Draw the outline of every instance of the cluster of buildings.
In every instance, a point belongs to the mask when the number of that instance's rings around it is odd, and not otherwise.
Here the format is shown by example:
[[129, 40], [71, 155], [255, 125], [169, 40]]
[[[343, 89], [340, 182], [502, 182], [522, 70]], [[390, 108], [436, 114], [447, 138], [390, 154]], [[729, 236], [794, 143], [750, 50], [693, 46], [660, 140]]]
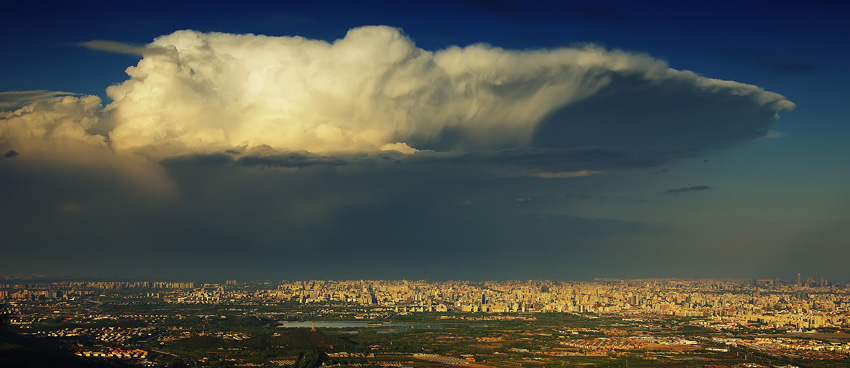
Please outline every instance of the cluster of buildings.
[[133, 349], [129, 350], [121, 349], [108, 349], [104, 351], [82, 350], [74, 354], [85, 357], [100, 358], [125, 359], [146, 359], [148, 354], [147, 350], [139, 349]]
[[480, 282], [458, 281], [436, 282], [396, 280], [329, 281], [325, 280], [241, 283], [231, 279], [223, 284], [202, 284], [197, 287], [191, 282], [70, 282], [21, 285], [0, 285], [0, 298], [7, 300], [41, 300], [72, 299], [108, 290], [138, 290], [141, 296], [173, 303], [216, 304], [252, 304], [297, 303], [306, 305], [357, 306], [367, 309], [403, 313], [432, 312], [456, 312], [500, 314], [521, 313], [588, 313], [602, 315], [632, 316], [649, 315], [700, 318], [702, 326], [723, 329], [744, 325], [768, 329], [807, 329], [850, 326], [850, 288], [829, 284], [826, 280], [788, 283], [770, 280], [733, 281], [644, 279], [640, 280], [601, 280], [594, 282], [516, 281], [492, 281]]
[[268, 303], [293, 302], [308, 305], [352, 305], [398, 313], [437, 312], [498, 313], [587, 313], [603, 315], [632, 316], [646, 315], [701, 318], [703, 327], [726, 329], [748, 326], [766, 329], [807, 329], [850, 326], [850, 288], [831, 285], [826, 281], [785, 284], [772, 280], [732, 281], [705, 280], [607, 280], [592, 282], [512, 281], [469, 282], [463, 281], [435, 282], [402, 280], [398, 281], [329, 281], [321, 280], [268, 283], [263, 287], [251, 287], [231, 281], [226, 285], [208, 284], [198, 288], [176, 290], [162, 297], [168, 302], [217, 304], [226, 303]]
[[99, 341], [115, 343], [122, 343], [132, 339], [136, 339], [151, 335], [151, 328], [144, 327], [132, 328], [101, 327], [99, 328], [68, 328], [49, 331], [40, 331], [35, 334], [51, 337], [90, 337]]
[[435, 362], [447, 365], [467, 365], [471, 362], [475, 362], [474, 358], [458, 358], [433, 354], [418, 353], [413, 355], [415, 358], [423, 360]]
[[825, 282], [800, 284], [783, 284], [773, 281], [755, 280], [751, 282], [707, 280], [613, 280], [593, 282], [508, 281], [498, 282], [461, 282], [401, 281], [306, 281], [284, 282], [265, 288], [241, 288], [236, 284], [222, 286], [216, 285], [182, 291], [169, 301], [184, 303], [220, 303], [252, 301], [283, 302], [324, 305], [345, 304], [393, 311], [399, 313], [432, 312], [531, 313], [549, 312], [560, 313], [587, 313], [624, 316], [655, 315], [704, 318], [703, 326], [721, 328], [740, 325], [756, 325], [765, 328], [781, 328], [804, 329], [850, 326], [850, 288], [831, 285]]
[[850, 354], [850, 342], [844, 341], [831, 341], [808, 338], [778, 337], [758, 337], [751, 339], [746, 339], [731, 337], [712, 337], [711, 341], [718, 344], [723, 344], [729, 346], [738, 346], [747, 348], [753, 350], [766, 352], [775, 355], [782, 355], [796, 357], [804, 356], [816, 359], [841, 358], [846, 355]]
[[101, 291], [110, 290], [114, 291], [127, 290], [157, 290], [162, 289], [166, 290], [189, 289], [194, 288], [194, 282], [127, 282], [93, 281], [82, 282], [66, 281], [59, 282], [12, 284], [0, 284], [0, 300], [25, 301], [71, 300], [76, 298], [94, 295]]

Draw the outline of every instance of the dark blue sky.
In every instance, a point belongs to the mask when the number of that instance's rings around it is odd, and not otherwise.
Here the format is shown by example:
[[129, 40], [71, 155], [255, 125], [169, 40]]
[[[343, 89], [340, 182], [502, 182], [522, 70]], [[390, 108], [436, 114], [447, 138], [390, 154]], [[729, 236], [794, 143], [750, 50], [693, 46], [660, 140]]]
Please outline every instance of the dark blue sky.
[[66, 2], [20, 3], [5, 4], [2, 41], [10, 51], [3, 61], [3, 84], [14, 90], [34, 89], [46, 78], [53, 85], [70, 89], [92, 84], [79, 92], [102, 94], [103, 85], [122, 81], [124, 65], [133, 62], [115, 55], [92, 56], [88, 50], [75, 47], [75, 43], [98, 39], [144, 44], [159, 36], [183, 29], [211, 32], [248, 33], [271, 35], [294, 35], [331, 41], [343, 36], [348, 29], [365, 25], [388, 25], [402, 28], [423, 49], [436, 50], [452, 45], [466, 45], [482, 42], [509, 49], [548, 48], [587, 43], [599, 44], [606, 47], [647, 53], [670, 62], [673, 68], [692, 70], [717, 78], [736, 80], [750, 78], [767, 83], [783, 83], [775, 80], [816, 72], [839, 72], [849, 53], [840, 43], [849, 31], [843, 16], [850, 10], [844, 2], [751, 1], [747, 2], [715, 1], [676, 2], [656, 1], [637, 3], [613, 1], [561, 2], [463, 1], [409, 2], [374, 1], [357, 2], [316, 1], [273, 4], [247, 2], [225, 5], [152, 1], [145, 4], [88, 2], [71, 4]]
[[[5, 272], [164, 278], [271, 278], [586, 279], [598, 277], [792, 277], [796, 274], [850, 281], [844, 260], [850, 257], [850, 175], [846, 100], [849, 95], [848, 3], [833, 1], [647, 1], [468, 1], [243, 2], [226, 4], [150, 2], [18, 3], [1, 5], [0, 43], [5, 49], [0, 64], [0, 149], [0, 226], [5, 238], [0, 266]], [[353, 46], [324, 57], [326, 42], [280, 49], [303, 58], [274, 58], [280, 39], [231, 36], [245, 34], [294, 37]], [[410, 156], [380, 151], [396, 141], [421, 151]], [[203, 38], [209, 45], [183, 50], [180, 42]], [[404, 48], [410, 59], [392, 59], [392, 45]], [[158, 40], [156, 46], [144, 46], [179, 29], [196, 31]], [[61, 104], [53, 91], [76, 94]], [[486, 91], [467, 101], [469, 87]], [[124, 71], [139, 64], [134, 81]], [[105, 46], [92, 46], [92, 40], [115, 41]], [[362, 26], [389, 26], [348, 33]], [[574, 58], [569, 50], [592, 50]], [[656, 69], [665, 62], [673, 72]]]

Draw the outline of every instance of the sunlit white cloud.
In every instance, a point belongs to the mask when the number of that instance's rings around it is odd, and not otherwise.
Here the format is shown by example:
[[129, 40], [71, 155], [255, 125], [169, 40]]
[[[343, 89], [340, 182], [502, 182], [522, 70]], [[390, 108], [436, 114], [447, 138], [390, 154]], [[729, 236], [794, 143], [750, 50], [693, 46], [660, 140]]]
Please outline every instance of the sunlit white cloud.
[[0, 146], [16, 149], [37, 146], [53, 146], [71, 143], [83, 144], [95, 147], [107, 147], [106, 136], [94, 134], [88, 130], [98, 126], [101, 118], [101, 100], [95, 96], [73, 97], [75, 96], [47, 97], [57, 93], [43, 92], [38, 100], [14, 111], [0, 112]]
[[381, 151], [394, 151], [399, 152], [405, 154], [410, 154], [415, 153], [420, 151], [411, 147], [405, 143], [401, 142], [397, 142], [395, 143], [389, 143], [382, 146], [380, 148]]
[[174, 193], [173, 183], [167, 176], [161, 166], [147, 159], [135, 156], [115, 154], [105, 133], [109, 130], [108, 119], [104, 118], [101, 101], [98, 96], [67, 96], [51, 97], [54, 93], [44, 92], [38, 100], [14, 111], [0, 112], [0, 152], [5, 152], [3, 156], [15, 160], [5, 160], [4, 171], [48, 183], [65, 185], [74, 180], [88, 181], [91, 188], [96, 188], [105, 177], [108, 186], [118, 182], [120, 186], [136, 193], [154, 194], [159, 197], [167, 197]]
[[114, 102], [108, 108], [118, 123], [110, 135], [117, 150], [157, 146], [195, 150], [266, 144], [279, 149], [318, 152], [374, 151], [389, 143], [433, 144], [447, 128], [458, 130], [473, 138], [464, 143], [482, 147], [526, 144], [531, 139], [536, 123], [554, 109], [590, 94], [607, 82], [606, 71], [633, 63], [663, 69], [664, 65], [651, 59], [596, 49], [569, 49], [524, 53], [478, 45], [465, 48], [454, 47], [434, 53], [416, 47], [412, 41], [396, 29], [387, 27], [364, 27], [351, 30], [346, 37], [331, 43], [294, 37], [275, 37], [182, 31], [159, 38], [149, 46], [169, 51], [143, 57], [137, 66], [127, 69], [131, 79], [107, 90]]

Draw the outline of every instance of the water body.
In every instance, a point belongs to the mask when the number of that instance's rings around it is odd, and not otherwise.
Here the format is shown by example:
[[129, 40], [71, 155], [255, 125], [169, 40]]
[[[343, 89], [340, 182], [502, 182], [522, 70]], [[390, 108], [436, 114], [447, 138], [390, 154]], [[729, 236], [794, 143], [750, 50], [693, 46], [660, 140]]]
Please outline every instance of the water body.
[[405, 328], [428, 329], [443, 329], [443, 326], [439, 324], [403, 323], [375, 323], [356, 321], [280, 321], [277, 327], [286, 328], [311, 328], [314, 322], [316, 328], [352, 329], [367, 328], [380, 328], [384, 327]]

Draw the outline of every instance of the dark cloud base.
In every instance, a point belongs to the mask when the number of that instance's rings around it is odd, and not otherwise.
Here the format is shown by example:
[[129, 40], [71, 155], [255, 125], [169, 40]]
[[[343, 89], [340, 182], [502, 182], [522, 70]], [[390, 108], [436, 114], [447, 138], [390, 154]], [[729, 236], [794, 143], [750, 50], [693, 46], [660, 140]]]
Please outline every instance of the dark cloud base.
[[760, 97], [755, 94], [741, 96], [736, 89], [708, 89], [694, 84], [687, 80], [673, 80], [662, 83], [652, 83], [640, 76], [612, 75], [613, 80], [606, 88], [583, 101], [556, 111], [542, 123], [536, 134], [533, 145], [537, 147], [552, 147], [589, 146], [630, 151], [666, 150], [673, 151], [724, 149], [765, 135], [776, 119], [777, 112], [789, 108], [780, 106], [789, 102], [782, 100], [771, 102], [769, 106], [763, 106], [755, 101]]
[[[288, 152], [275, 150], [267, 147], [244, 152], [232, 150], [220, 153], [198, 154], [179, 156], [162, 160], [162, 165], [166, 167], [221, 166], [268, 167], [301, 169], [313, 166], [352, 166], [377, 169], [399, 166], [447, 165], [481, 167], [512, 167], [518, 170], [530, 168], [555, 171], [596, 170], [653, 167], [683, 158], [696, 156], [697, 150], [658, 150], [632, 151], [593, 147], [563, 148], [510, 148], [499, 150], [480, 151], [446, 152], [423, 151], [413, 154], [403, 154], [395, 152], [326, 155], [307, 152]], [[255, 151], [263, 152], [258, 155]]]

